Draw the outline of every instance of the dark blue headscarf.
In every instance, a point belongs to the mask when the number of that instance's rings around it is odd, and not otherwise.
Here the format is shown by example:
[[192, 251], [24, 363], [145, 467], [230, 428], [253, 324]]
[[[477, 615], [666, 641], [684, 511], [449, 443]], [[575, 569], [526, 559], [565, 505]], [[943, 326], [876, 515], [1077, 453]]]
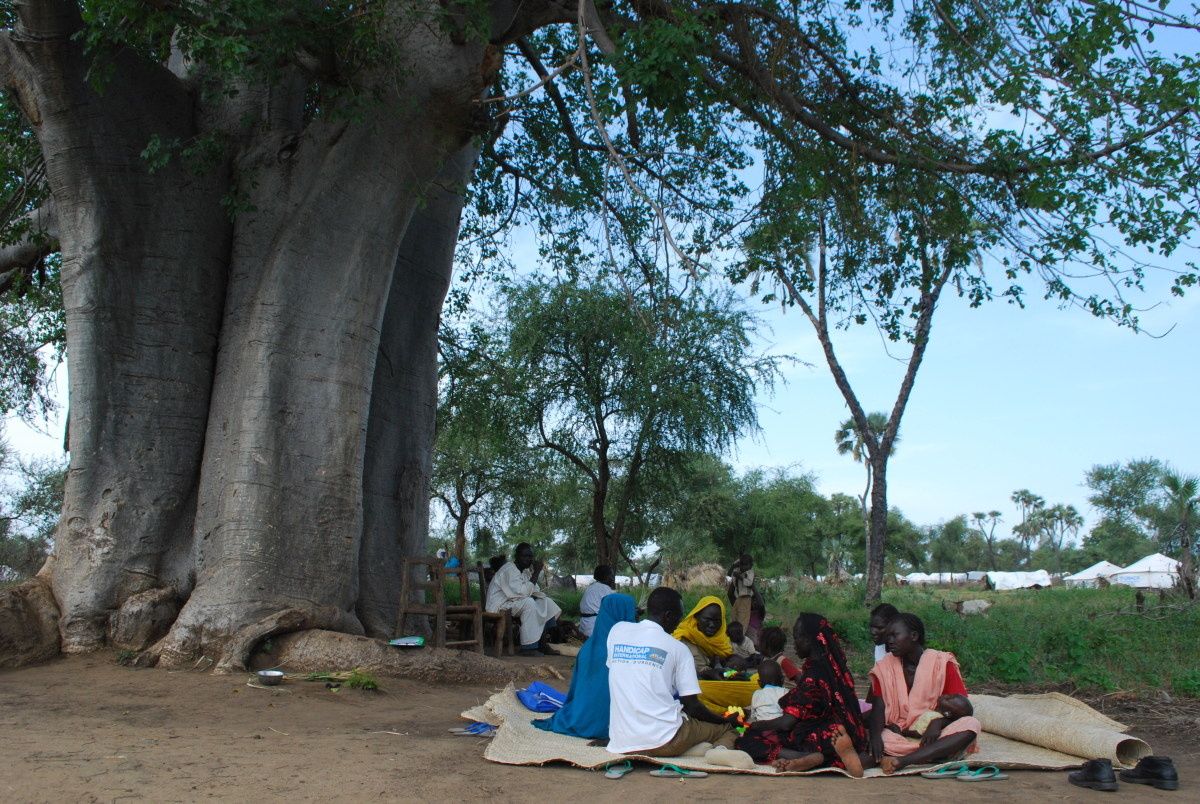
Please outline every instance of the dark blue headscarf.
[[636, 607], [633, 598], [626, 594], [613, 593], [602, 599], [592, 635], [585, 642], [578, 655], [565, 705], [550, 718], [534, 721], [534, 726], [540, 729], [590, 739], [607, 739], [609, 735], [609, 712], [610, 700], [606, 648], [609, 632], [617, 622], [636, 622]]

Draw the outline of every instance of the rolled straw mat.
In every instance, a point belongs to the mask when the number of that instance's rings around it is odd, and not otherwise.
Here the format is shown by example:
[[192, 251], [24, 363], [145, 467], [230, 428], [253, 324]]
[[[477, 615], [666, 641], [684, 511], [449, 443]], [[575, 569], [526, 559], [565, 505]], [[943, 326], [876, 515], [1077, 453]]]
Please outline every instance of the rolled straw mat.
[[[1125, 727], [1077, 701], [1055, 693], [1043, 695], [1025, 695], [1002, 698], [991, 696], [972, 696], [976, 713], [986, 729], [979, 739], [979, 751], [966, 758], [973, 765], [987, 764], [1019, 769], [1062, 769], [1080, 766], [1085, 759], [1107, 756], [1128, 765], [1128, 759], [1151, 753], [1146, 743], [1121, 733]], [[635, 754], [621, 756], [587, 744], [588, 740], [535, 729], [531, 721], [550, 716], [531, 712], [519, 702], [511, 685], [485, 702], [462, 713], [464, 719], [487, 722], [500, 727], [486, 747], [484, 758], [497, 763], [515, 765], [541, 765], [552, 762], [562, 762], [586, 769], [598, 769], [615, 760], [628, 758], [718, 773], [752, 773], [766, 775], [804, 775], [845, 772], [834, 768], [780, 774], [770, 766], [756, 766], [755, 770], [743, 771], [707, 764], [702, 757], [653, 758]], [[906, 768], [897, 775], [913, 774], [949, 763]], [[877, 778], [884, 775], [877, 769], [866, 770], [866, 778]], [[1005, 721], [1007, 737], [995, 731], [998, 722]], [[1056, 724], [1052, 731], [1045, 730], [1044, 720], [1051, 720]], [[1072, 735], [1078, 735], [1077, 742], [1070, 742]]]

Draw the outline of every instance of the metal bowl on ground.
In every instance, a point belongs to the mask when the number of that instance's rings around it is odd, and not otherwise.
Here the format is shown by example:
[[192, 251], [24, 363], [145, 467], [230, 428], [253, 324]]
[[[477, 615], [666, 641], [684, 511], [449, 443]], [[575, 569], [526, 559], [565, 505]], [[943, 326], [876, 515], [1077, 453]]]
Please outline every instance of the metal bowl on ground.
[[284, 678], [284, 672], [277, 670], [262, 670], [257, 672], [258, 679], [263, 686], [275, 686], [281, 684]]

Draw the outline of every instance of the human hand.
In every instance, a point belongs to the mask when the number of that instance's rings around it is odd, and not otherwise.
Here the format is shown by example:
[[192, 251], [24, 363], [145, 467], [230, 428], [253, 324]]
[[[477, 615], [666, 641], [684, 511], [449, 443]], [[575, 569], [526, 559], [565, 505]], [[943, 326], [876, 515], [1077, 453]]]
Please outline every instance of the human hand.
[[920, 744], [922, 747], [930, 745], [940, 739], [941, 733], [945, 724], [945, 720], [934, 720], [927, 728], [921, 739]]
[[883, 758], [884, 754], [883, 740], [881, 732], [872, 732], [869, 741], [869, 747], [870, 753], [873, 759], [878, 762]]

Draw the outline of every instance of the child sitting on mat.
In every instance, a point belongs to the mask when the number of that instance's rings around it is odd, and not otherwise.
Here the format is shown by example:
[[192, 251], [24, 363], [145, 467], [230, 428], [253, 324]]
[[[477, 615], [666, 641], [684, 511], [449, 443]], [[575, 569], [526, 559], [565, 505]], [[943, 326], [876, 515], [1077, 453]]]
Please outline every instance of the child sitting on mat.
[[733, 621], [726, 626], [726, 633], [729, 638], [733, 653], [725, 663], [728, 668], [743, 670], [755, 667], [762, 660], [762, 655], [758, 653], [752, 640], [746, 636], [741, 622]]
[[758, 668], [758, 682], [761, 688], [753, 693], [751, 704], [750, 722], [755, 722], [771, 720], [782, 716], [782, 709], [779, 702], [782, 697], [787, 693], [787, 689], [783, 686], [783, 676], [780, 666], [777, 662], [768, 659], [763, 661]]

